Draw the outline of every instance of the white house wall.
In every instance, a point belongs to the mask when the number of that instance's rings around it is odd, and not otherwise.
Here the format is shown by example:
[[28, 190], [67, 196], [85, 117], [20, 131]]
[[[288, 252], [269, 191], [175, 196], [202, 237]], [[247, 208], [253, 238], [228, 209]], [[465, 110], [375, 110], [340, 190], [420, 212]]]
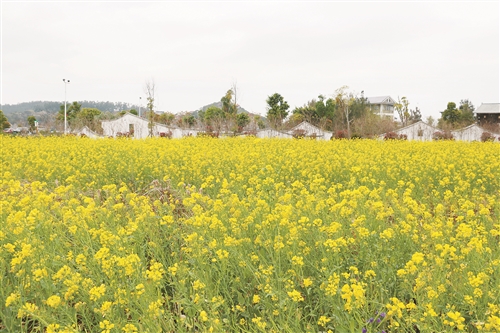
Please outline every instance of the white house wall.
[[[130, 129], [129, 125], [132, 124], [134, 128], [134, 132], [133, 137], [139, 139], [147, 138], [149, 135], [149, 124], [148, 120], [129, 114], [125, 114], [122, 118], [109, 121], [103, 121], [101, 125], [102, 125], [104, 136], [112, 137], [116, 137], [118, 133], [129, 133]], [[180, 138], [191, 135], [196, 137], [197, 131], [195, 130], [183, 130], [179, 128], [170, 127], [166, 125], [155, 123], [153, 127], [153, 136], [159, 137], [163, 133], [171, 133], [173, 138]]]
[[315, 135], [317, 139], [331, 140], [332, 132], [330, 132], [324, 131], [317, 127], [309, 123], [304, 121], [298, 125], [293, 128], [292, 130], [288, 131], [289, 134], [293, 136], [293, 132], [297, 130], [302, 130], [304, 131], [306, 136], [310, 136]]
[[182, 132], [182, 137], [190, 137], [188, 136], [196, 137], [199, 131], [198, 130], [188, 129], [183, 129]]
[[408, 140], [425, 141], [429, 141], [433, 140], [433, 134], [439, 130], [422, 122], [419, 122], [395, 131], [395, 133], [400, 134], [406, 135]]
[[96, 133], [91, 130], [87, 127], [86, 126], [81, 129], [79, 134], [82, 135], [82, 134], [90, 138], [99, 138], [100, 136]]
[[333, 134], [334, 133], [325, 131], [323, 135], [322, 139], [327, 140], [331, 140], [331, 139], [333, 135]]
[[471, 142], [474, 141], [481, 141], [481, 137], [483, 133], [485, 130], [480, 127], [476, 125], [472, 125], [463, 129], [451, 132], [456, 140], [467, 141]]
[[148, 121], [144, 119], [134, 116], [130, 114], [126, 114], [121, 118], [109, 121], [103, 121], [101, 125], [102, 125], [104, 135], [110, 137], [116, 137], [118, 133], [128, 133], [130, 128], [129, 125], [133, 123], [134, 129], [134, 138], [146, 138], [149, 134]]
[[292, 138], [292, 135], [274, 130], [270, 129], [266, 129], [268, 130], [264, 130], [258, 131], [256, 136], [259, 138]]

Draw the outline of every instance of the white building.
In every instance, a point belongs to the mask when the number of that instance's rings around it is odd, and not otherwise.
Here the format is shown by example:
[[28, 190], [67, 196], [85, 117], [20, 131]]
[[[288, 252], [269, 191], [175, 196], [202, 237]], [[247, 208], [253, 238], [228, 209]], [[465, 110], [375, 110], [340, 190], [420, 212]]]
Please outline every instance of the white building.
[[[432, 126], [427, 124], [422, 121], [420, 121], [407, 126], [394, 131], [397, 135], [406, 135], [407, 140], [428, 141], [433, 140], [433, 134], [440, 130]], [[384, 138], [385, 134], [381, 134], [380, 138]]]
[[377, 114], [382, 117], [390, 117], [390, 119], [394, 119], [394, 106], [396, 102], [389, 96], [380, 96], [376, 97], [367, 97], [367, 99], [370, 105], [371, 110], [376, 114]]
[[464, 128], [452, 131], [451, 132], [455, 140], [466, 141], [481, 141], [481, 137], [484, 132], [488, 132], [476, 124], [473, 124], [469, 126]]
[[500, 124], [500, 103], [482, 103], [474, 112], [474, 114], [476, 118], [480, 124], [488, 123], [495, 124]]
[[293, 136], [291, 134], [272, 129], [265, 129], [257, 132], [256, 136], [259, 138], [293, 138]]
[[[147, 119], [128, 113], [117, 119], [102, 121], [101, 125], [103, 129], [103, 134], [108, 137], [125, 136], [129, 136], [140, 139], [148, 137], [150, 133], [149, 128], [149, 122]], [[187, 136], [196, 136], [197, 132], [196, 130], [184, 130], [176, 127], [155, 123], [153, 123], [152, 135], [156, 137], [161, 136], [167, 136], [173, 138], [181, 138]]]
[[72, 132], [75, 134], [79, 136], [83, 136], [91, 138], [100, 138], [101, 136], [95, 132], [91, 130], [86, 126], [84, 126], [84, 127], [78, 130]]
[[332, 136], [332, 132], [326, 131], [323, 130], [313, 125], [306, 121], [304, 121], [299, 124], [287, 132], [293, 136], [293, 135], [297, 135], [302, 133], [305, 137], [314, 137], [321, 140], [330, 140]]
[[[405, 135], [408, 140], [429, 141], [433, 140], [434, 133], [438, 132], [442, 132], [442, 130], [429, 125], [421, 121], [410, 125], [399, 129], [393, 132], [399, 135]], [[454, 140], [461, 141], [466, 141], [470, 142], [475, 141], [482, 141], [482, 136], [484, 132], [489, 132], [476, 124], [473, 124], [464, 128], [451, 131]], [[383, 139], [386, 134], [383, 134], [378, 138]], [[490, 132], [494, 136], [497, 135], [494, 133]]]
[[182, 137], [196, 137], [199, 131], [194, 129], [182, 129]]

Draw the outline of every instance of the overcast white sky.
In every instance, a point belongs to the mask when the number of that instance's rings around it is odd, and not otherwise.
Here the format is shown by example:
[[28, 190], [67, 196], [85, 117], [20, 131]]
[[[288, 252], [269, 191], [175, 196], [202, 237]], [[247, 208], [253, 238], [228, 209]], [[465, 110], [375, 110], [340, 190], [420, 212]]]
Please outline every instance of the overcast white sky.
[[219, 100], [234, 82], [238, 84], [240, 105], [252, 112], [266, 114], [266, 97], [278, 91], [293, 109], [322, 94], [329, 96], [345, 84], [354, 92], [364, 91], [366, 97], [388, 95], [395, 99], [406, 95], [412, 108], [418, 106], [424, 115], [438, 116], [450, 100], [459, 103], [461, 99], [470, 99], [477, 109], [482, 102], [500, 102], [499, 70], [499, 1], [441, 2], [375, 1], [371, 2], [329, 1], [251, 1], [133, 2], [9, 1], [1, 0], [1, 104], [10, 104], [39, 100], [64, 101], [64, 78], [71, 80], [67, 88], [67, 100], [91, 100], [136, 103], [145, 99], [144, 88], [146, 80], [153, 78], [157, 89], [157, 109], [171, 112], [190, 111]]

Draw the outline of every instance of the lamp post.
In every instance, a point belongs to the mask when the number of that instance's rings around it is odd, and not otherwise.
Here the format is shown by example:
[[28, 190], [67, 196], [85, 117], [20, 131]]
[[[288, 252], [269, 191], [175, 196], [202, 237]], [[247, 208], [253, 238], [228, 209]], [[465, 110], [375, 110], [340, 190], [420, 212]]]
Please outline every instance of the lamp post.
[[65, 92], [64, 109], [64, 133], [66, 136], [67, 132], [67, 109], [66, 92], [67, 83], [68, 85], [70, 82], [70, 80], [63, 79], [63, 81], [65, 85]]
[[139, 97], [140, 101], [139, 108], [139, 117], [141, 117], [141, 111], [142, 97]]

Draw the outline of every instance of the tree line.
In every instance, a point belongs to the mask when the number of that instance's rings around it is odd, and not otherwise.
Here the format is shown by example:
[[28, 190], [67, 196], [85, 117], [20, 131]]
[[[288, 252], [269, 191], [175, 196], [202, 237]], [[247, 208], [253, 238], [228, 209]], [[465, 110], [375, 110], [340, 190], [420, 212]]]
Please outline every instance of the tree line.
[[[291, 110], [289, 104], [281, 94], [277, 93], [268, 96], [266, 100], [266, 117], [252, 114], [241, 108], [238, 102], [238, 87], [234, 84], [218, 101], [195, 112], [184, 112], [176, 114], [168, 112], [158, 113], [154, 111], [154, 90], [148, 94], [148, 103], [141, 115], [151, 123], [158, 123], [185, 128], [197, 127], [209, 133], [230, 132], [234, 133], [253, 132], [267, 127], [279, 130], [289, 130], [302, 121], [306, 121], [324, 130], [334, 132], [343, 137], [370, 137], [395, 130], [397, 126], [405, 126], [423, 119], [419, 107], [411, 108], [409, 99], [405, 97], [398, 98], [393, 110], [400, 120], [400, 125], [391, 118], [381, 117], [375, 112], [362, 91], [358, 94], [351, 91], [345, 86], [338, 89], [329, 97], [321, 94], [302, 105]], [[102, 133], [100, 122], [117, 118], [128, 112], [138, 115], [137, 106], [124, 103], [83, 101], [79, 102], [75, 101], [66, 105], [66, 116], [70, 128], [79, 128], [86, 126], [95, 132]], [[463, 99], [458, 106], [453, 102], [449, 102], [445, 110], [441, 111], [441, 118], [437, 121], [429, 116], [425, 122], [443, 129], [453, 129], [467, 126], [475, 122], [474, 112], [475, 108], [471, 101]], [[22, 103], [14, 108], [5, 104], [10, 111], [25, 108], [29, 105], [36, 110], [47, 108], [53, 113], [55, 103], [59, 106], [53, 121], [60, 126], [64, 121], [64, 104], [55, 102], [38, 102]], [[46, 125], [50, 122], [47, 110], [26, 116], [30, 129], [34, 129], [34, 123], [37, 119]], [[0, 122], [3, 129], [10, 127], [11, 122], [7, 119], [7, 115], [0, 111]]]

